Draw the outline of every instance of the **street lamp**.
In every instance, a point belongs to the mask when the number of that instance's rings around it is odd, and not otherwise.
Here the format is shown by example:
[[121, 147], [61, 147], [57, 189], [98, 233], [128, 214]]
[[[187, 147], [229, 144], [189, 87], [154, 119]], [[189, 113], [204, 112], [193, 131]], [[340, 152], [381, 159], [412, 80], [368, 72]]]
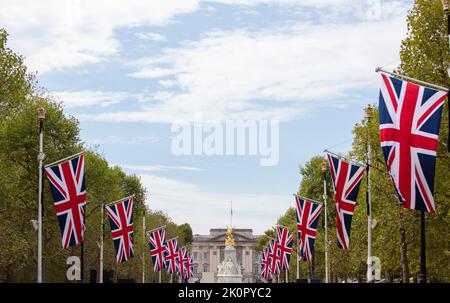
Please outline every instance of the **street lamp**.
[[325, 173], [327, 170], [327, 164], [324, 160], [321, 164], [321, 168], [323, 173]]
[[38, 117], [40, 121], [41, 121], [45, 119], [46, 112], [45, 108], [41, 107], [39, 107], [37, 111], [38, 111]]
[[[450, 1], [448, 0], [441, 0], [443, 7], [444, 12], [447, 18], [447, 27], [449, 46], [449, 53], [450, 51]], [[448, 70], [448, 75], [450, 75], [450, 65], [449, 63]]]
[[371, 160], [372, 156], [370, 135], [370, 124], [373, 114], [373, 109], [369, 103], [365, 111], [365, 118], [367, 122], [367, 165], [366, 169], [367, 175], [366, 173], [367, 181], [367, 193], [366, 197], [367, 207], [367, 214], [368, 222], [367, 220], [368, 237], [367, 243], [368, 247], [367, 254], [368, 258], [367, 259], [367, 282], [372, 282], [374, 277], [372, 271], [373, 271], [372, 250], [372, 230], [374, 227], [374, 222], [372, 221], [371, 198], [371, 181], [370, 177], [371, 171]]
[[445, 13], [446, 11], [446, 14], [448, 14], [450, 1], [448, 0], [441, 0], [443, 7]]
[[321, 168], [323, 177], [323, 189], [324, 213], [325, 237], [325, 283], [329, 283], [328, 262], [328, 247], [327, 226], [327, 193], [326, 186], [327, 188], [326, 182], [326, 178], [327, 164], [324, 160], [321, 164]]
[[45, 159], [45, 155], [43, 152], [43, 141], [44, 123], [46, 112], [45, 108], [39, 107], [37, 111], [38, 112], [39, 126], [39, 153], [37, 158], [39, 162], [39, 182], [38, 205], [38, 250], [37, 281], [38, 283], [42, 283], [42, 215], [43, 193], [43, 160]]
[[366, 109], [365, 108], [366, 118], [369, 123], [372, 117], [372, 113], [373, 109], [369, 103]]

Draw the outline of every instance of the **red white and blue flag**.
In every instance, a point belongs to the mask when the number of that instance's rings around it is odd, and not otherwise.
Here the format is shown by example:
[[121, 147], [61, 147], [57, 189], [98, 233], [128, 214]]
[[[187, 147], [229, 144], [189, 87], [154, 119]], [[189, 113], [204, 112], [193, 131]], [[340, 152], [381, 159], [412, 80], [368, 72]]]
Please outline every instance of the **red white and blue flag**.
[[83, 154], [77, 154], [71, 158], [59, 163], [45, 167], [45, 172], [50, 185], [53, 198], [54, 206], [59, 223], [62, 239], [62, 247], [66, 249], [71, 246], [81, 244], [84, 238], [86, 197], [86, 186], [84, 170], [84, 158]]
[[273, 238], [269, 237], [269, 251], [267, 256], [269, 260], [270, 264], [270, 271], [272, 275], [278, 276], [280, 273], [280, 266], [281, 268], [280, 261], [280, 249], [279, 249], [277, 241]]
[[334, 197], [336, 209], [336, 225], [337, 231], [338, 247], [345, 250], [348, 250], [350, 237], [351, 225], [361, 181], [365, 171], [365, 167], [350, 163], [345, 161], [330, 153], [326, 153], [330, 167], [334, 190]]
[[185, 272], [184, 279], [188, 280], [190, 278], [194, 275], [193, 268], [194, 267], [193, 256], [192, 254], [188, 252], [187, 254], [187, 258], [185, 266]]
[[281, 265], [281, 269], [289, 269], [289, 265], [290, 257], [292, 253], [293, 237], [292, 233], [290, 233], [288, 229], [284, 227], [278, 225], [276, 226], [277, 236], [277, 243], [279, 250], [279, 256]]
[[165, 265], [169, 273], [178, 273], [179, 263], [178, 241], [178, 237], [176, 237], [166, 241], [166, 250], [164, 251], [164, 255]]
[[165, 268], [165, 261], [164, 254], [166, 250], [165, 235], [165, 227], [160, 227], [156, 229], [149, 232], [149, 239], [150, 253], [154, 268], [154, 272], [159, 272], [163, 268]]
[[382, 74], [382, 81], [379, 99], [379, 113], [380, 139], [383, 155], [392, 181], [401, 204], [406, 208], [427, 211], [431, 213], [435, 213], [435, 206], [433, 194], [436, 156], [438, 145], [438, 138], [442, 109], [447, 96], [446, 92], [441, 91], [422, 86]]
[[312, 201], [299, 197], [295, 194], [296, 202], [296, 214], [297, 222], [298, 242], [299, 254], [309, 262], [311, 261], [313, 255], [315, 240], [317, 233], [317, 228], [321, 211], [323, 207], [322, 204], [312, 202]]
[[182, 280], [186, 275], [186, 267], [189, 260], [188, 261], [188, 256], [186, 247], [184, 246], [178, 250], [178, 260], [179, 264], [178, 269], [178, 274]]
[[263, 278], [267, 281], [271, 280], [272, 278], [271, 267], [271, 263], [269, 258], [268, 257], [269, 251], [267, 248], [263, 248], [263, 249], [260, 255], [261, 271], [260, 273]]
[[131, 196], [116, 203], [104, 206], [108, 216], [111, 228], [111, 234], [115, 247], [117, 263], [125, 262], [134, 256], [133, 231], [133, 197]]

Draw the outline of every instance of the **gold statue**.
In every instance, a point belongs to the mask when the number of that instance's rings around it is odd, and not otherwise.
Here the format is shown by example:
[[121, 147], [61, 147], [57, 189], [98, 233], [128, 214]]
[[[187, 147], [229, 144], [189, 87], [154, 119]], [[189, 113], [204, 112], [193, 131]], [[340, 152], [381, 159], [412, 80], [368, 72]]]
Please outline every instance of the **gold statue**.
[[227, 228], [227, 238], [225, 242], [225, 246], [235, 246], [235, 242], [233, 238], [233, 229], [231, 228]]

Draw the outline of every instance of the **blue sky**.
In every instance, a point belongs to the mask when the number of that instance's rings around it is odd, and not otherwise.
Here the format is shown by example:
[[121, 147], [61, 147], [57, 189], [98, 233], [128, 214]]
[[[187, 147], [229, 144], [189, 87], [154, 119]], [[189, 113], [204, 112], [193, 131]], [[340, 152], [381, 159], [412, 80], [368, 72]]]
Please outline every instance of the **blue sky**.
[[[335, 152], [346, 152], [351, 148], [352, 128], [362, 117], [363, 107], [377, 100], [379, 80], [374, 70], [378, 64], [392, 70], [399, 62], [398, 55], [401, 41], [406, 31], [406, 14], [413, 0], [258, 0], [86, 1], [14, 1], [0, 0], [0, 25], [10, 33], [9, 46], [24, 55], [30, 70], [38, 72], [38, 82], [63, 102], [66, 112], [80, 119], [81, 137], [86, 143], [97, 148], [111, 164], [122, 166], [126, 172], [139, 174], [148, 191], [148, 204], [152, 209], [165, 211], [177, 224], [189, 222], [196, 233], [207, 233], [210, 227], [224, 227], [229, 221], [229, 202], [233, 199], [234, 223], [237, 227], [253, 228], [258, 234], [272, 226], [288, 207], [294, 205], [293, 195], [300, 181], [299, 166], [328, 147]], [[175, 156], [171, 151], [171, 124], [178, 119], [191, 120], [195, 112], [202, 112], [205, 119], [224, 121], [228, 119], [275, 119], [280, 121], [280, 152], [278, 165], [262, 167], [258, 156]]]

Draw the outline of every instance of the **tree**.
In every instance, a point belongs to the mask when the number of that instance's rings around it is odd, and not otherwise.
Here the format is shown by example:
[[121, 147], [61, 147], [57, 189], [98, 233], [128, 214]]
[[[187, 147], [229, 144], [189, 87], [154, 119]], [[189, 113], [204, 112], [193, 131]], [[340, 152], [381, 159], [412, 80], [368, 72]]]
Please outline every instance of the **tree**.
[[[125, 174], [119, 167], [111, 167], [97, 151], [84, 147], [80, 139], [78, 121], [73, 117], [65, 115], [60, 104], [38, 87], [33, 75], [28, 74], [22, 58], [6, 47], [7, 37], [6, 31], [0, 29], [0, 231], [0, 281], [15, 282], [33, 282], [36, 278], [36, 234], [30, 221], [37, 218], [38, 168], [37, 156], [39, 149], [39, 122], [37, 118], [37, 108], [42, 106], [46, 109], [44, 150], [46, 155], [45, 164], [83, 151], [85, 156], [85, 172], [87, 187], [86, 226], [84, 244], [84, 271], [99, 268], [99, 244], [102, 232], [101, 219], [101, 205], [117, 200], [130, 195], [134, 195], [134, 211], [133, 209], [135, 257], [123, 264], [117, 264], [109, 226], [105, 213], [104, 268], [115, 271], [115, 279], [125, 277], [140, 281], [142, 273], [142, 256], [148, 256], [148, 245], [141, 222], [145, 214], [149, 229], [166, 224], [168, 237], [173, 237], [180, 234], [184, 244], [192, 241], [192, 230], [187, 223], [177, 226], [167, 215], [160, 212], [153, 212], [145, 205], [146, 191], [138, 176]], [[62, 249], [60, 232], [52, 201], [48, 182], [44, 180], [43, 245], [43, 275], [46, 282], [65, 282], [66, 259], [69, 255], [80, 255], [80, 245], [66, 250]], [[151, 280], [156, 277], [151, 269], [151, 264], [147, 263], [146, 271]], [[168, 277], [164, 275], [166, 282]]]
[[[401, 63], [398, 71], [407, 76], [446, 87], [450, 87], [450, 80], [447, 71], [449, 60], [447, 30], [447, 21], [440, 0], [417, 0], [407, 16], [408, 26], [407, 38], [403, 40], [400, 53]], [[437, 210], [435, 215], [426, 215], [426, 221], [427, 253], [427, 267], [428, 275], [431, 280], [436, 279], [442, 281], [448, 281], [449, 266], [441, 266], [437, 264], [448, 264], [448, 246], [446, 242], [450, 235], [448, 215], [450, 211], [450, 154], [447, 150], [448, 126], [448, 101], [443, 110], [440, 131], [439, 146], [437, 155], [434, 196]], [[420, 266], [416, 263], [418, 252], [414, 252], [415, 256], [410, 256], [414, 272], [418, 272]], [[416, 234], [420, 233], [418, 229], [409, 231]], [[414, 242], [414, 247], [418, 246], [418, 242]]]
[[[408, 282], [410, 272], [414, 278], [418, 274], [420, 266], [419, 235], [419, 212], [402, 208], [399, 203], [385, 165], [379, 141], [378, 111], [375, 107], [371, 121], [364, 118], [353, 129], [353, 149], [343, 156], [361, 163], [367, 163], [367, 149], [369, 141], [372, 149], [371, 177], [372, 207], [372, 218], [378, 222], [372, 233], [372, 254], [381, 258], [382, 274], [389, 282], [401, 278], [403, 282]], [[411, 77], [448, 87], [450, 83], [447, 73], [448, 53], [448, 44], [445, 27], [446, 23], [440, 0], [416, 0], [408, 16], [408, 36], [402, 43], [400, 54], [401, 63], [397, 72]], [[437, 155], [435, 182], [435, 190], [436, 214], [428, 215], [426, 219], [427, 255], [427, 270], [430, 281], [448, 282], [450, 274], [448, 240], [450, 236], [450, 155], [447, 151], [448, 117], [448, 106], [444, 106], [440, 133], [439, 147]], [[331, 205], [332, 198], [328, 200], [328, 233], [330, 241], [328, 246], [329, 252], [331, 280], [335, 282], [341, 279], [356, 278], [360, 280], [365, 276], [367, 252], [367, 215], [365, 197], [367, 186], [367, 179], [363, 177], [352, 223], [350, 246], [349, 251], [343, 251], [337, 248], [335, 237], [335, 209]], [[301, 179], [299, 194], [319, 201], [322, 194], [322, 174], [319, 167], [324, 158], [318, 156], [310, 159], [300, 170]], [[323, 278], [324, 241], [323, 214], [319, 223], [315, 246], [316, 268], [316, 275]], [[260, 240], [258, 249], [267, 244], [267, 235], [274, 233], [271, 228]], [[294, 220], [289, 215], [289, 211], [279, 219], [287, 225]], [[333, 191], [328, 187], [328, 193]]]
[[0, 117], [2, 118], [7, 115], [7, 114], [19, 109], [22, 104], [24, 104], [25, 100], [31, 96], [32, 92], [36, 90], [36, 84], [34, 75], [27, 73], [27, 69], [23, 62], [23, 57], [18, 55], [6, 46], [8, 34], [4, 29], [0, 28]]

